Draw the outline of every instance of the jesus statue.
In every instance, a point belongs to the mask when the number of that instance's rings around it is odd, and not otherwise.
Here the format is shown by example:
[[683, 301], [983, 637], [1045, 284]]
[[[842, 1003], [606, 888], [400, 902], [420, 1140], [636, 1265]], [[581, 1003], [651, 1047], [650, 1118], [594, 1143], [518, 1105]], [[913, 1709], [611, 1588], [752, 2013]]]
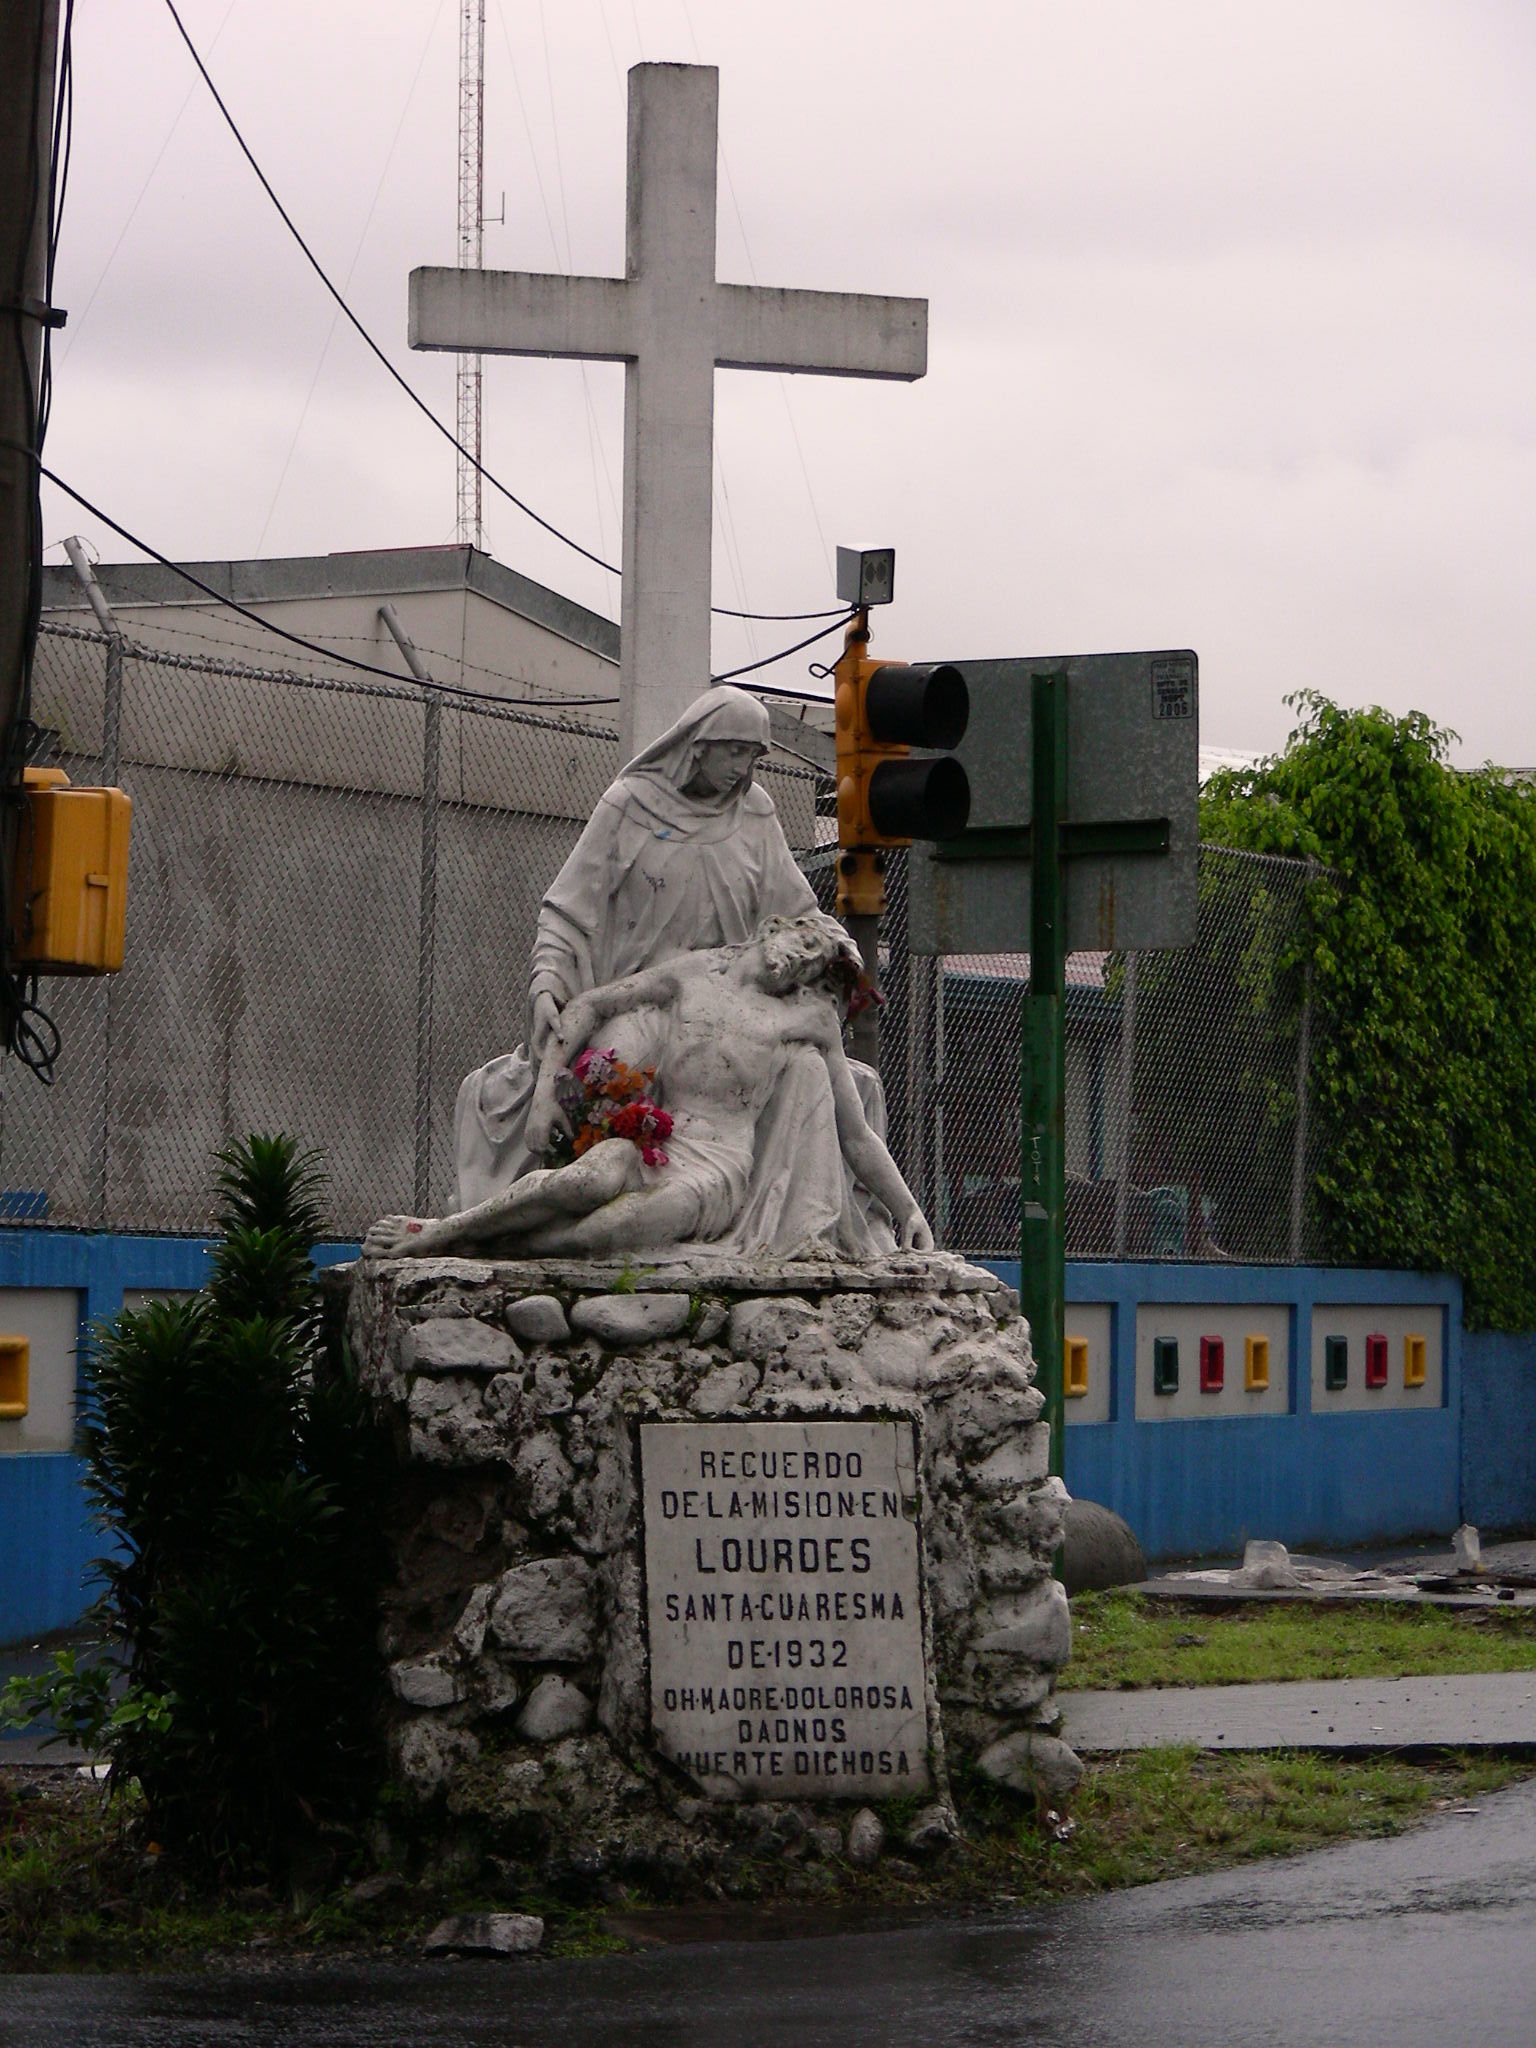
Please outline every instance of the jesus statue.
[[883, 1206], [904, 1249], [932, 1250], [933, 1237], [895, 1163], [866, 1118], [842, 1045], [842, 1002], [862, 971], [859, 953], [840, 923], [814, 909], [795, 917], [769, 916], [747, 941], [685, 953], [569, 1000], [546, 1041], [527, 1119], [527, 1145], [536, 1156], [579, 1136], [561, 1099], [561, 1076], [609, 1069], [655, 1074], [659, 1099], [635, 1122], [636, 1136], [601, 1135], [568, 1163], [535, 1168], [475, 1206], [438, 1219], [386, 1216], [366, 1234], [364, 1254], [376, 1258], [450, 1254], [493, 1245], [513, 1255], [593, 1257], [687, 1243], [721, 1245], [739, 1224], [750, 1184], [765, 1179], [754, 1149], [760, 1118], [792, 1062], [809, 1054], [823, 1063], [836, 1119], [814, 1121], [769, 1172], [779, 1239], [788, 1230], [806, 1249], [835, 1228], [843, 1200], [844, 1164]]

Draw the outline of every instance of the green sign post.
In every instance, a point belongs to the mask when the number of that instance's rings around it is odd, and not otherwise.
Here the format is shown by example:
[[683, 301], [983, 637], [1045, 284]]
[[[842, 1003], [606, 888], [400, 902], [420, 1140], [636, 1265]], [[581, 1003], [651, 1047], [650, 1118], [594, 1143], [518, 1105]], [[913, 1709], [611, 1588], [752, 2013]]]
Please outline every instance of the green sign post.
[[1031, 870], [1030, 978], [1023, 1005], [1021, 1159], [1021, 1305], [1030, 1324], [1050, 1432], [1050, 1472], [1061, 1475], [1064, 1461], [1063, 1355], [1065, 1328], [1065, 1004], [1066, 930], [1061, 832], [1067, 807], [1067, 678], [1059, 671], [1032, 677], [1033, 745], [1032, 751], [1033, 839]]
[[[1176, 835], [1169, 815], [1072, 819], [1069, 812], [1069, 675], [1065, 667], [1029, 675], [1029, 824], [982, 826], [931, 848], [934, 881], [925, 883], [935, 940], [921, 950], [962, 950], [967, 932], [986, 922], [987, 907], [976, 907], [943, 878], [952, 863], [1004, 864], [1028, 869], [1029, 982], [1023, 1002], [1021, 1097], [1021, 1305], [1029, 1322], [1051, 1440], [1050, 1470], [1063, 1471], [1066, 1220], [1065, 1084], [1066, 1080], [1065, 981], [1069, 938], [1069, 878], [1074, 862], [1118, 865], [1143, 856], [1169, 856]], [[1193, 796], [1194, 749], [1188, 748], [1188, 787]]]

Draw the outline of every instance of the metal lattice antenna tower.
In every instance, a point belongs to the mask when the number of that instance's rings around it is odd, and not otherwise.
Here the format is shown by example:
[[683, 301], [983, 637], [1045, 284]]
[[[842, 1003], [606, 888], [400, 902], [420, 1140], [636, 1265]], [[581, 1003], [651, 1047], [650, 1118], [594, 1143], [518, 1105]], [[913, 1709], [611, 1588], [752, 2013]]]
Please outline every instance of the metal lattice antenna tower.
[[[461, 0], [459, 73], [458, 264], [461, 269], [483, 269], [484, 82], [485, 0]], [[479, 354], [459, 357], [456, 379], [456, 433], [461, 448], [472, 453], [474, 462], [461, 452], [456, 459], [456, 541], [482, 548], [482, 477], [477, 464], [482, 460], [482, 358]]]

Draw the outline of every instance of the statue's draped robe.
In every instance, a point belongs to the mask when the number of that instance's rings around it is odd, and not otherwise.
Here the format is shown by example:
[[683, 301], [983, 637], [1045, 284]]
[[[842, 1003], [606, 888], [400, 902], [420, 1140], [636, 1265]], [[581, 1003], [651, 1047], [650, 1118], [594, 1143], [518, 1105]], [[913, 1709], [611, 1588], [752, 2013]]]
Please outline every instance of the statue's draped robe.
[[[814, 893], [791, 857], [771, 799], [747, 777], [719, 795], [682, 794], [699, 746], [710, 739], [767, 739], [766, 713], [740, 691], [720, 688], [707, 692], [673, 728], [633, 761], [606, 793], [540, 906], [528, 999], [550, 993], [562, 1008], [575, 996], [683, 952], [743, 941], [770, 914], [794, 916], [816, 907]], [[841, 1160], [829, 1074], [819, 1052], [798, 1048], [757, 1127], [753, 1167], [742, 1207], [717, 1246], [789, 1254], [816, 1242], [864, 1256], [894, 1243], [883, 1212], [854, 1187]], [[503, 1190], [538, 1162], [526, 1149], [525, 1130], [536, 1074], [523, 1046], [467, 1076], [459, 1091], [456, 1118], [459, 1208], [467, 1208]], [[884, 1120], [878, 1078], [867, 1069], [855, 1069], [867, 1112], [879, 1130]]]

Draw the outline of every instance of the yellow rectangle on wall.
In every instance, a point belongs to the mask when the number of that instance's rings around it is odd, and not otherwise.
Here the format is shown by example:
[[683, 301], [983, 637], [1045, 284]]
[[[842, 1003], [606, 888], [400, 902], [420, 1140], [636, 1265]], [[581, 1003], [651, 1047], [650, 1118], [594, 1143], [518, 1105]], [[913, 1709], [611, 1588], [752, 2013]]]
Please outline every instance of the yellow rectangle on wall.
[[1263, 1392], [1268, 1390], [1270, 1383], [1270, 1352], [1269, 1337], [1259, 1334], [1249, 1334], [1245, 1337], [1244, 1356], [1245, 1360], [1244, 1383], [1246, 1392]]
[[1065, 1397], [1074, 1398], [1085, 1397], [1089, 1390], [1089, 1363], [1090, 1353], [1089, 1340], [1085, 1337], [1068, 1335], [1064, 1340], [1064, 1354], [1063, 1389]]
[[1421, 1387], [1426, 1384], [1427, 1368], [1427, 1342], [1423, 1334], [1407, 1333], [1404, 1339], [1404, 1387]]
[[26, 1416], [29, 1406], [30, 1340], [24, 1335], [0, 1335], [0, 1419], [15, 1420]]

